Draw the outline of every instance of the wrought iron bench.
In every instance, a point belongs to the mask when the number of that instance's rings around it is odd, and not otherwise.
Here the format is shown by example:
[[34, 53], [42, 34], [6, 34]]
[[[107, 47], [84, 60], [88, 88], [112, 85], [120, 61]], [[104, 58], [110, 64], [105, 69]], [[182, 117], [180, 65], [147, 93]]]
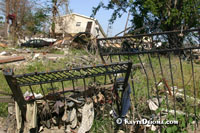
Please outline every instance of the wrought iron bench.
[[[74, 68], [62, 70], [46, 72], [40, 72], [28, 73], [20, 75], [15, 75], [13, 71], [14, 70], [8, 69], [3, 71], [6, 80], [12, 92], [14, 99], [18, 104], [20, 109], [22, 112], [23, 119], [26, 120], [26, 104], [31, 101], [44, 99], [44, 100], [49, 98], [56, 101], [57, 99], [57, 95], [59, 95], [59, 100], [62, 94], [64, 99], [70, 98], [66, 96], [71, 92], [75, 93], [78, 91], [90, 91], [87, 87], [89, 83], [89, 81], [94, 83], [98, 81], [98, 82], [102, 80], [104, 85], [109, 84], [113, 84], [116, 82], [117, 74], [119, 77], [119, 74], [123, 74], [124, 78], [123, 82], [121, 83], [123, 88], [126, 88], [130, 72], [131, 72], [132, 63], [128, 62], [122, 62], [118, 63], [114, 63], [101, 65], [90, 66], [86, 67]], [[31, 100], [25, 100], [23, 93], [28, 90], [32, 92], [33, 96]], [[39, 98], [35, 97], [35, 92], [37, 91], [42, 93], [43, 97]], [[77, 86], [80, 86], [81, 85], [83, 90], [78, 90]], [[98, 77], [102, 77], [102, 79], [98, 80]], [[84, 94], [83, 98], [84, 97], [88, 97]], [[57, 91], [56, 88], [60, 88]], [[49, 86], [50, 88], [46, 87]], [[67, 88], [64, 87], [67, 86]], [[71, 88], [68, 87], [71, 86]]]

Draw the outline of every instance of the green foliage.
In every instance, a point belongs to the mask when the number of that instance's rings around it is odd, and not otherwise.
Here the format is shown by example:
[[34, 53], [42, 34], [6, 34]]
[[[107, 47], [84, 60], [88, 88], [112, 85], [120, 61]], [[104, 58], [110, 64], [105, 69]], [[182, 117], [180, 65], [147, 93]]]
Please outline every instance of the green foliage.
[[[178, 114], [177, 113], [176, 118], [175, 120], [174, 114], [168, 114], [166, 118], [163, 122], [165, 123], [167, 121], [178, 121], [178, 124], [164, 124], [163, 127], [165, 128], [162, 128], [162, 133], [187, 133], [187, 131], [189, 128], [193, 128], [191, 129], [194, 130], [193, 127], [194, 129], [192, 122], [194, 121], [192, 116], [190, 116], [190, 115], [186, 117], [186, 115], [184, 114]], [[160, 114], [158, 113], [162, 112], [162, 107], [161, 107], [156, 110], [156, 114]], [[161, 104], [161, 106], [165, 104], [165, 99]]]
[[104, 133], [102, 132], [109, 133], [113, 131], [113, 129], [112, 121], [113, 120], [109, 119], [109, 117], [105, 117], [103, 118], [95, 119], [93, 125], [91, 129], [91, 132], [100, 133]]
[[8, 104], [6, 103], [0, 103], [0, 117], [6, 117], [8, 114]]
[[63, 55], [64, 53], [64, 51], [62, 51], [54, 49], [50, 49], [50, 53]]
[[103, 2], [100, 2], [98, 6], [95, 8], [93, 8], [93, 14], [92, 16], [96, 15], [97, 11], [101, 8], [114, 10], [114, 11], [110, 20], [112, 23], [117, 17], [121, 17], [122, 14], [128, 10], [131, 12], [132, 16], [133, 16], [131, 21], [133, 25], [133, 29], [131, 30], [135, 29], [140, 28], [146, 25], [151, 25], [150, 27], [146, 26], [145, 30], [141, 31], [142, 32], [151, 32], [158, 29], [164, 31], [170, 30], [181, 29], [181, 26], [188, 29], [193, 27], [197, 27], [199, 25], [200, 9], [199, 11], [200, 4], [199, 0], [184, 0], [180, 1], [176, 0], [171, 1], [167, 0], [134, 0], [136, 1], [131, 0], [127, 1], [123, 0], [110, 0], [106, 6]]
[[34, 34], [43, 32], [42, 29], [43, 25], [44, 25], [48, 18], [48, 16], [46, 14], [47, 11], [42, 9], [38, 9], [34, 14], [32, 11], [27, 12], [25, 16], [25, 21], [27, 22], [25, 26], [23, 27], [29, 31], [27, 32]]
[[0, 28], [4, 27], [3, 26], [4, 21], [3, 20], [3, 16], [0, 16]]
[[[187, 131], [187, 127], [191, 126], [191, 127], [193, 126], [192, 123], [193, 120], [191, 116], [188, 117], [189, 121], [188, 119], [188, 123], [186, 123], [186, 119], [184, 118], [187, 118], [183, 115], [177, 115], [176, 119], [179, 123], [176, 125], [166, 125], [166, 128], [163, 128], [162, 133], [186, 133]], [[171, 114], [170, 113], [167, 117], [167, 120], [174, 120], [174, 116]]]
[[0, 16], [0, 22], [1, 24], [3, 20], [3, 16]]

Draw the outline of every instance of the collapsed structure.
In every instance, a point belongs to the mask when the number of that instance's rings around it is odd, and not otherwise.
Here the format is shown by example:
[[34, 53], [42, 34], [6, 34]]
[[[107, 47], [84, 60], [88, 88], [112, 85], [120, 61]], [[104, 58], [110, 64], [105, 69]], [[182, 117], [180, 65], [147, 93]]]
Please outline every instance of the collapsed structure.
[[[71, 36], [78, 34], [76, 33], [81, 33], [85, 32], [90, 34], [94, 37], [102, 38], [106, 37], [106, 35], [103, 29], [100, 24], [96, 19], [82, 15], [76, 13], [72, 13], [64, 16], [61, 16], [56, 19], [55, 28], [55, 34], [58, 36], [67, 36], [68, 34], [73, 35]], [[50, 31], [51, 33], [51, 30]]]

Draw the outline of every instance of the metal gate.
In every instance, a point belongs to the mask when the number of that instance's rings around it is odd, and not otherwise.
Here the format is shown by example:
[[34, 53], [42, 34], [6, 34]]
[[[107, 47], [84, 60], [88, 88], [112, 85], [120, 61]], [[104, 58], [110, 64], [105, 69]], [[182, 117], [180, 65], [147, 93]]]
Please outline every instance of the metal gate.
[[[176, 131], [185, 131], [187, 127], [194, 126], [196, 131], [198, 126], [198, 121], [200, 117], [200, 61], [200, 29], [190, 29], [192, 30], [172, 31], [163, 32], [161, 33], [143, 34], [119, 37], [101, 38], [97, 40], [98, 49], [103, 63], [130, 61], [133, 63], [130, 81], [132, 85], [132, 103], [134, 111], [133, 118], [138, 119], [146, 118], [148, 120], [178, 120], [180, 129]], [[165, 124], [159, 126], [166, 131], [167, 127]]]

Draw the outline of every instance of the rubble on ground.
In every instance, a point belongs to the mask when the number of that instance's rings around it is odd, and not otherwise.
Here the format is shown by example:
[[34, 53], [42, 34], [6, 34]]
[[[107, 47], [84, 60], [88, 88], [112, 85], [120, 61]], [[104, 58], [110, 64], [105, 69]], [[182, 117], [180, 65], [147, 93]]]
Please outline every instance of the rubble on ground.
[[0, 43], [0, 47], [6, 48], [7, 46], [8, 45], [4, 43]]
[[91, 38], [93, 37], [88, 33], [86, 32], [80, 32], [80, 33], [73, 35], [73, 36], [69, 34], [69, 35], [60, 40], [56, 41], [53, 45], [53, 46], [62, 47], [66, 47], [66, 46], [74, 48], [81, 49], [79, 48], [91, 47], [91, 45], [95, 45], [96, 44], [92, 42], [96, 39], [95, 38]]
[[[106, 106], [110, 107], [110, 102], [112, 98], [107, 95], [112, 93], [112, 85], [102, 87], [98, 84], [91, 84], [88, 89], [94, 89], [93, 93], [87, 93], [88, 97], [86, 99], [82, 96], [86, 94], [78, 95], [74, 95], [66, 96], [68, 100], [65, 101], [61, 100], [56, 100], [52, 97], [50, 93], [45, 98], [40, 94], [34, 94], [38, 99], [42, 98], [45, 100], [38, 100], [35, 102], [29, 102], [27, 105], [26, 121], [24, 125], [24, 132], [29, 132], [29, 129], [33, 131], [37, 129], [42, 133], [51, 132], [62, 133], [63, 132], [72, 133], [70, 132], [84, 133], [88, 132], [92, 127], [94, 120], [95, 116], [102, 117], [107, 113], [105, 111], [102, 115], [102, 111]], [[11, 133], [16, 131], [20, 131], [22, 122], [20, 111], [17, 103], [15, 101], [15, 105], [12, 105], [12, 108], [7, 119], [10, 123], [3, 122], [3, 131]], [[31, 101], [34, 95], [30, 92], [25, 92], [24, 97], [27, 101]], [[57, 99], [62, 96], [58, 94]], [[11, 128], [10, 124], [15, 124]]]

